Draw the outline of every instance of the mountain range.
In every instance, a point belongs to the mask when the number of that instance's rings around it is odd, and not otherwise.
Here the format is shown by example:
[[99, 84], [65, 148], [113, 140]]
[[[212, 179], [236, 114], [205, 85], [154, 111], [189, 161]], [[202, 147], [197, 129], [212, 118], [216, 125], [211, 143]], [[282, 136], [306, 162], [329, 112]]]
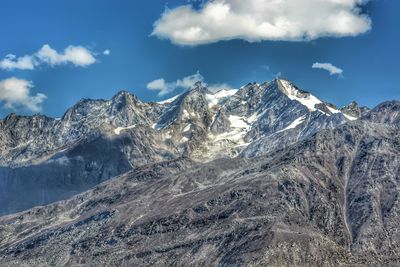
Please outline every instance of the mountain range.
[[203, 83], [196, 83], [193, 88], [173, 98], [157, 103], [145, 103], [126, 91], [121, 91], [110, 100], [81, 100], [57, 120], [42, 115], [26, 116], [10, 115], [0, 121], [0, 204], [0, 265], [8, 266], [151, 265], [219, 265], [223, 266], [262, 265], [310, 265], [327, 266], [350, 265], [400, 265], [400, 239], [398, 222], [400, 218], [400, 101], [384, 102], [371, 110], [354, 102], [341, 108], [321, 100], [283, 78], [260, 84], [250, 83], [237, 90], [223, 90], [212, 93]]

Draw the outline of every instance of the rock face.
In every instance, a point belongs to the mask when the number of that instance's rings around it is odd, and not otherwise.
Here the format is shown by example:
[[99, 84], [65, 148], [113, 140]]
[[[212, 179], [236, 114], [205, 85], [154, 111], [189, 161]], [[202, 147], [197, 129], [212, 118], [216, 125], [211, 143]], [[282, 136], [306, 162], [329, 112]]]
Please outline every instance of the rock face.
[[367, 107], [360, 107], [357, 102], [353, 101], [348, 105], [340, 109], [341, 112], [346, 115], [358, 118], [368, 113], [371, 110]]
[[320, 266], [395, 266], [400, 264], [399, 222], [400, 218], [400, 131], [397, 125], [359, 120], [347, 123], [334, 129], [320, 131], [310, 138], [263, 156], [248, 158], [219, 159], [205, 163], [195, 162], [186, 157], [143, 166], [108, 181], [70, 200], [32, 209], [25, 212], [0, 218], [0, 266], [75, 266], [79, 265], [102, 266], [171, 265], [232, 266], [251, 265], [297, 266], [313, 265]]
[[309, 93], [298, 88], [289, 81], [280, 79], [260, 84], [254, 83], [246, 85], [239, 90], [223, 90], [213, 93], [198, 82], [192, 89], [172, 99], [158, 103], [143, 103], [133, 95], [125, 91], [121, 91], [110, 100], [97, 100], [83, 99], [67, 111], [61, 119], [54, 119], [39, 115], [29, 117], [12, 114], [0, 121], [0, 192], [4, 192], [1, 197], [0, 215], [21, 211], [39, 205], [43, 205], [75, 195], [105, 180], [139, 166], [185, 156], [201, 162], [221, 158], [241, 156], [250, 157], [267, 153], [305, 139], [321, 129], [334, 128], [348, 121], [356, 119], [359, 114], [345, 114], [332, 105], [321, 101]]
[[362, 119], [379, 123], [387, 123], [391, 124], [400, 125], [400, 101], [389, 101], [382, 103], [369, 112], [363, 115]]

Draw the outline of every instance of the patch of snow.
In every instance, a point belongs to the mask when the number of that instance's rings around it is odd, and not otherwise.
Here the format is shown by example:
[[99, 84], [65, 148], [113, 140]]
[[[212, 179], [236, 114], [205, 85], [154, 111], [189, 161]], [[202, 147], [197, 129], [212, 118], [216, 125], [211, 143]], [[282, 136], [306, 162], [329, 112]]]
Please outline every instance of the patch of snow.
[[346, 114], [342, 113], [344, 116], [345, 117], [349, 120], [352, 121], [357, 120], [357, 118]]
[[114, 133], [117, 135], [118, 135], [122, 132], [120, 131], [131, 129], [137, 126], [135, 125], [130, 125], [132, 126], [122, 127], [116, 127], [118, 128], [114, 129]]
[[181, 142], [184, 143], [189, 141], [190, 140], [186, 137], [182, 137]]
[[248, 129], [250, 126], [246, 121], [244, 117], [232, 115], [227, 119], [229, 119], [231, 127], [236, 128]]
[[264, 110], [260, 113], [257, 112], [253, 113], [249, 118], [248, 116], [247, 122], [250, 123], [254, 123], [256, 121], [265, 114], [268, 110], [266, 109]]
[[295, 120], [288, 126], [284, 129], [279, 131], [276, 132], [282, 132], [287, 130], [296, 128], [296, 127], [302, 123], [303, 123], [306, 118], [307, 117], [304, 116], [300, 117]]
[[250, 130], [251, 126], [250, 124], [246, 122], [245, 117], [244, 117], [232, 115], [228, 118], [230, 122], [231, 131], [215, 135], [212, 139], [216, 142], [218, 142], [224, 140], [228, 140], [233, 142], [237, 145], [243, 145], [244, 143], [243, 138], [247, 133]]
[[180, 94], [178, 95], [177, 95], [171, 98], [158, 102], [156, 103], [164, 105], [165, 104], [169, 104], [176, 100], [181, 94]]
[[206, 98], [208, 102], [209, 107], [212, 107], [219, 104], [223, 100], [230, 97], [235, 94], [239, 90], [232, 89], [228, 90], [226, 89], [222, 89], [213, 94], [206, 94]]
[[188, 124], [183, 130], [183, 132], [188, 132], [191, 128], [191, 124]]
[[299, 92], [291, 83], [285, 80], [280, 80], [280, 81], [284, 88], [286, 92], [285, 92], [288, 97], [292, 100], [295, 100], [299, 102], [305, 106], [311, 111], [316, 111], [315, 105], [323, 102], [311, 94], [305, 97], [299, 97], [297, 96]]
[[340, 111], [331, 107], [327, 106], [326, 106], [332, 114], [341, 113]]

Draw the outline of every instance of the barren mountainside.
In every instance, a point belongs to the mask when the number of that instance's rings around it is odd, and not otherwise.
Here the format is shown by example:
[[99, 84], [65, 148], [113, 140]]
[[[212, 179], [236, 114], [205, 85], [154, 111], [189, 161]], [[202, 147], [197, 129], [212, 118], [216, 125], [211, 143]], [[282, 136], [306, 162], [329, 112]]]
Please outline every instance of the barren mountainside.
[[2, 265], [16, 266], [22, 263], [35, 266], [118, 265], [126, 266], [139, 265], [217, 265], [221, 266], [242, 265], [311, 265], [327, 266], [350, 265], [398, 266], [400, 249], [398, 226], [400, 207], [399, 197], [400, 165], [400, 133], [398, 127], [362, 121], [348, 123], [333, 130], [324, 130], [308, 139], [267, 155], [251, 158], [220, 159], [206, 163], [196, 163], [186, 157], [138, 168], [104, 183], [74, 198], [44, 207], [38, 207], [19, 214], [3, 217], [0, 221], [0, 252]]

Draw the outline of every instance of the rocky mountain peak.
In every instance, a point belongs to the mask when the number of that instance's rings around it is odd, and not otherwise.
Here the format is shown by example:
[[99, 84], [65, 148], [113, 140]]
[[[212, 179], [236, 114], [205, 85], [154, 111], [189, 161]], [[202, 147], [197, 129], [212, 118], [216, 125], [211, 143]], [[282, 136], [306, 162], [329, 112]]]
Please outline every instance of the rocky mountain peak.
[[349, 105], [346, 106], [350, 108], [355, 108], [359, 107], [359, 105], [356, 101], [352, 101]]
[[203, 94], [207, 94], [212, 93], [208, 90], [207, 85], [200, 81], [197, 81], [188, 91], [187, 97], [188, 96], [189, 96], [196, 93]]
[[354, 118], [359, 118], [364, 115], [369, 111], [369, 108], [365, 107], [360, 107], [358, 103], [356, 101], [352, 101], [351, 103], [339, 109], [344, 114], [348, 116], [350, 116]]
[[97, 100], [89, 99], [83, 98], [85, 99], [82, 99], [77, 103], [66, 111], [62, 118], [63, 121], [78, 121], [84, 118], [90, 114], [97, 114], [96, 110], [98, 110], [106, 106], [107, 102], [106, 100]]
[[138, 108], [143, 108], [146, 104], [142, 102], [133, 94], [127, 91], [119, 91], [117, 94], [112, 97], [110, 105], [110, 112], [113, 114], [120, 112], [121, 112], [127, 109]]
[[298, 102], [307, 107], [309, 111], [314, 111], [319, 110], [325, 113], [330, 114], [337, 113], [336, 108], [334, 111], [332, 106], [320, 100], [309, 92], [299, 89], [295, 84], [290, 81], [286, 79], [275, 79], [274, 81], [276, 84], [278, 89], [282, 91], [289, 99], [294, 100]]
[[363, 120], [366, 120], [377, 123], [386, 123], [393, 124], [399, 126], [400, 126], [400, 101], [396, 100], [392, 100], [394, 101], [387, 101], [380, 104], [373, 109], [362, 117]]
[[17, 121], [19, 120], [20, 116], [15, 113], [9, 113], [11, 114], [7, 115], [4, 119], [0, 120], [0, 125], [3, 124], [4, 126], [13, 124]]
[[131, 103], [140, 102], [140, 101], [135, 95], [130, 93], [130, 92], [123, 90], [120, 91], [112, 97], [111, 101], [114, 102], [120, 102]]
[[167, 105], [161, 117], [155, 127], [157, 129], [162, 129], [172, 127], [176, 127], [190, 121], [196, 122], [203, 126], [205, 124], [209, 124], [209, 118], [211, 114], [209, 107], [207, 96], [208, 95], [212, 94], [201, 82], [197, 82], [191, 89], [180, 95], [171, 101], [166, 103]]

